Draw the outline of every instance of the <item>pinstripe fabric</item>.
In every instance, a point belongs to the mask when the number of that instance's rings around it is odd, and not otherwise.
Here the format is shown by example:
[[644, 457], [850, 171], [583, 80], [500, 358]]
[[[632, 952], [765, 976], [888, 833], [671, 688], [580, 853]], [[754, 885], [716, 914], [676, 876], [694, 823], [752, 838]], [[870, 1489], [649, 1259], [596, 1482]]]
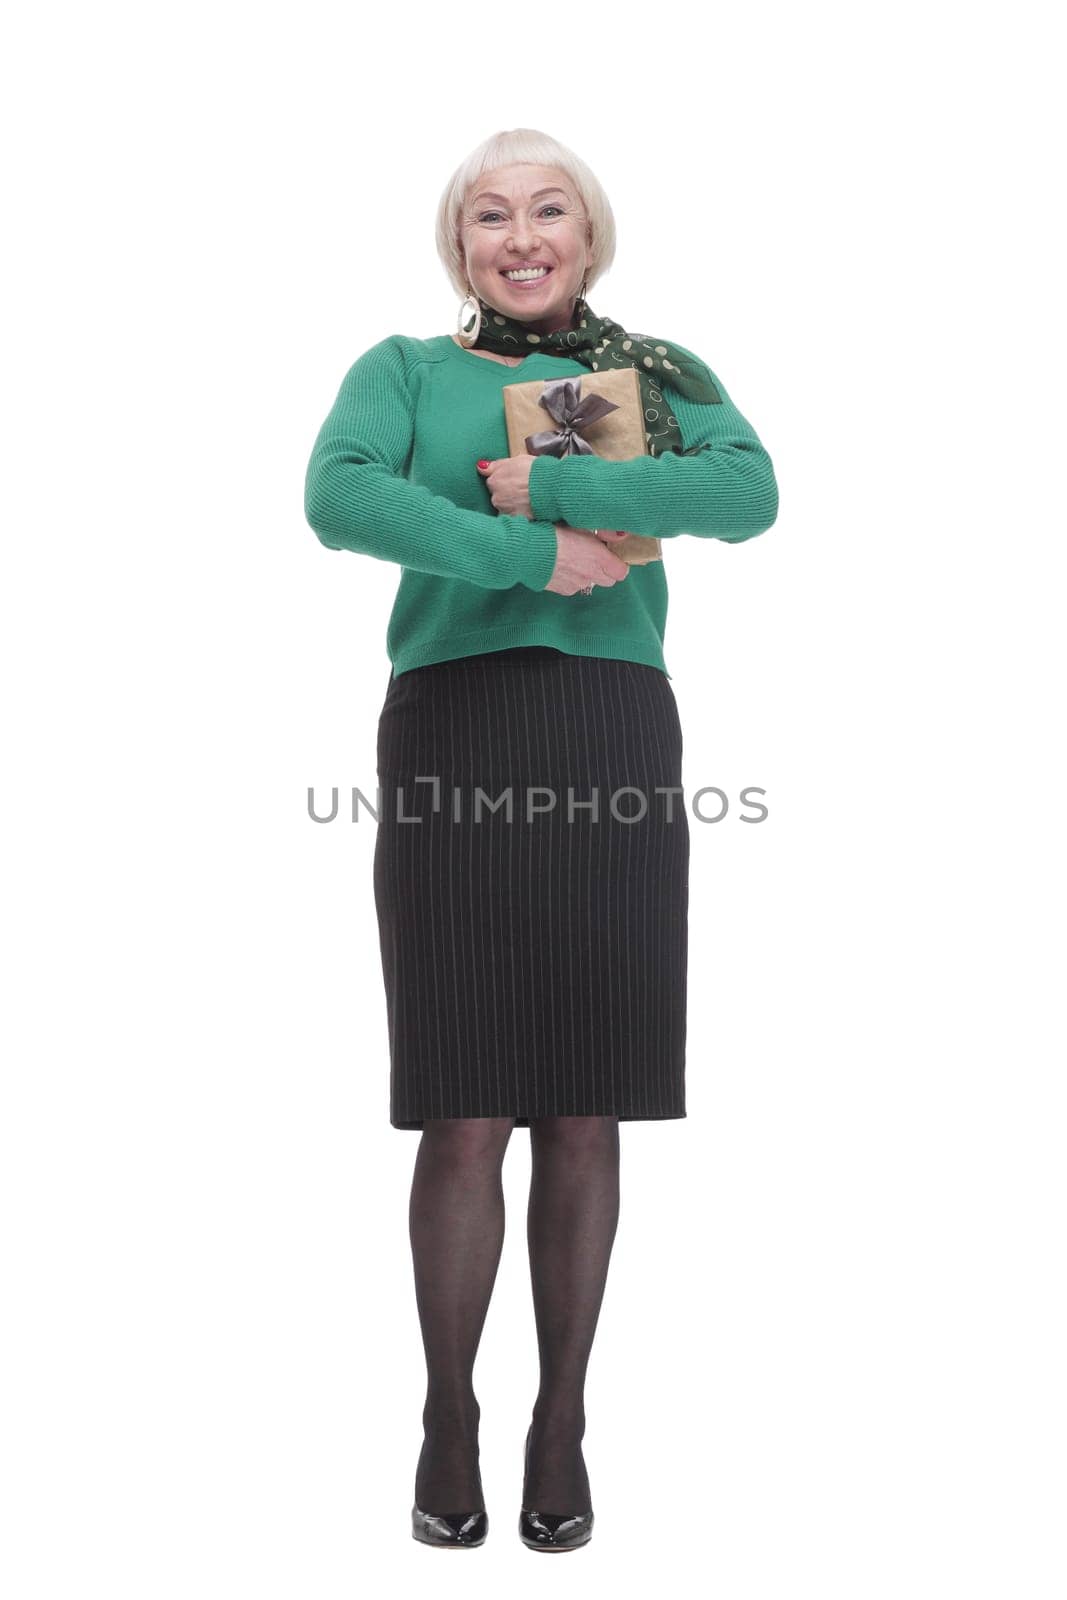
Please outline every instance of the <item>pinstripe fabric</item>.
[[[513, 1116], [520, 1127], [544, 1115], [614, 1115], [627, 1120], [685, 1117], [685, 1079], [689, 830], [681, 784], [682, 732], [667, 674], [647, 665], [531, 646], [455, 659], [391, 675], [378, 729], [379, 817], [373, 871], [390, 1042], [390, 1121], [396, 1128], [421, 1128], [427, 1118]], [[556, 795], [555, 808], [530, 816], [526, 806], [551, 804], [539, 787]], [[479, 787], [485, 795], [479, 821], [474, 816]], [[598, 812], [581, 808], [596, 792]], [[501, 802], [510, 788], [512, 815]], [[654, 790], [674, 788], [673, 800]]]

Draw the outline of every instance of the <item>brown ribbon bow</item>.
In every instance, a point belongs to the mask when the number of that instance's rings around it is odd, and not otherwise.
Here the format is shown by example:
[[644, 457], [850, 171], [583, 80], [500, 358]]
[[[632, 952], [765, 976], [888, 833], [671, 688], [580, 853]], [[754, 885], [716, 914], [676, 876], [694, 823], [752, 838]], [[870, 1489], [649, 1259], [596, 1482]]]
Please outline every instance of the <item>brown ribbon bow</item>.
[[544, 382], [539, 402], [560, 426], [556, 429], [543, 431], [529, 435], [524, 440], [527, 450], [534, 455], [544, 454], [558, 456], [595, 453], [583, 435], [584, 429], [619, 407], [605, 397], [592, 393], [581, 395], [581, 377], [565, 377]]

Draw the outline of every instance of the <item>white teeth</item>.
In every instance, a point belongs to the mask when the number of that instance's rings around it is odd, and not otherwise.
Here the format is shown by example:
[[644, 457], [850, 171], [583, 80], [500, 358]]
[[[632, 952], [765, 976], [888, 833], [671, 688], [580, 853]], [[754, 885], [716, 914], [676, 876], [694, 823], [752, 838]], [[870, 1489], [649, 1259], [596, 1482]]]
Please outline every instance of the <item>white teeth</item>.
[[527, 281], [547, 275], [548, 268], [541, 267], [536, 269], [520, 269], [507, 271], [503, 274], [509, 281]]

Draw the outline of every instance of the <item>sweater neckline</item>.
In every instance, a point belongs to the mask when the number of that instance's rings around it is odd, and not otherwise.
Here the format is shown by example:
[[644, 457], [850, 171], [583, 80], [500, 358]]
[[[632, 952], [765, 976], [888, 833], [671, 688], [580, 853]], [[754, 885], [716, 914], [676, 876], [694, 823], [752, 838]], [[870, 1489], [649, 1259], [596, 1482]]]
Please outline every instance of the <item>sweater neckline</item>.
[[558, 364], [562, 360], [569, 360], [573, 358], [552, 355], [540, 350], [533, 350], [514, 365], [487, 359], [482, 356], [475, 355], [463, 348], [449, 335], [440, 336], [457, 359], [469, 365], [472, 361], [483, 367], [495, 369], [499, 371], [517, 373], [522, 371], [531, 360], [542, 359]]

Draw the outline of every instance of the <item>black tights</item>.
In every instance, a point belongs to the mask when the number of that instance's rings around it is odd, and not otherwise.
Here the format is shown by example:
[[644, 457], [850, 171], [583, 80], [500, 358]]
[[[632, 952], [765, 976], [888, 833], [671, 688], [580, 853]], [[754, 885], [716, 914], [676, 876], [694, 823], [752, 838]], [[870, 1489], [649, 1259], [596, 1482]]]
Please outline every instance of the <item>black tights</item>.
[[[416, 1472], [415, 1499], [421, 1509], [439, 1514], [485, 1509], [478, 1460], [479, 1406], [473, 1391], [473, 1367], [501, 1255], [505, 1223], [502, 1164], [515, 1120], [509, 1118], [426, 1120], [416, 1157], [409, 1216], [417, 1302], [427, 1366], [424, 1441]], [[528, 1474], [523, 1486], [522, 1505], [547, 1512], [576, 1513], [592, 1509], [581, 1443], [584, 1428], [584, 1383], [619, 1215], [619, 1126], [617, 1118], [560, 1116], [530, 1119], [532, 1168], [527, 1233], [540, 1363], [540, 1387], [533, 1407]]]

